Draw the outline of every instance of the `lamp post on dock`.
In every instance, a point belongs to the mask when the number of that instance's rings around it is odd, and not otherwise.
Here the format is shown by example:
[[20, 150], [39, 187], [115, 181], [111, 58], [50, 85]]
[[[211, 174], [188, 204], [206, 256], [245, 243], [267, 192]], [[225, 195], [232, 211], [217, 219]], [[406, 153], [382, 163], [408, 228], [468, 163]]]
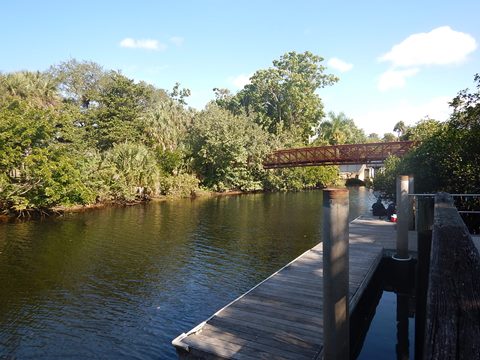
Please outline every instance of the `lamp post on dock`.
[[350, 358], [349, 349], [349, 224], [348, 220], [349, 212], [349, 191], [345, 189], [324, 189], [323, 194], [323, 278], [324, 299], [323, 308], [324, 330], [324, 360], [346, 360]]

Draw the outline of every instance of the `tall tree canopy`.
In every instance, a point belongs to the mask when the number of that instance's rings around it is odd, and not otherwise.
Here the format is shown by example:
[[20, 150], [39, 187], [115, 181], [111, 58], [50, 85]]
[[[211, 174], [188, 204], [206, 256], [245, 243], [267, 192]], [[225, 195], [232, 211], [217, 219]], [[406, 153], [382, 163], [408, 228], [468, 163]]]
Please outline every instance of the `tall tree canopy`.
[[326, 121], [323, 122], [318, 126], [317, 131], [318, 137], [316, 141], [317, 143], [333, 145], [358, 143], [362, 143], [366, 141], [366, 136], [362, 129], [358, 128], [352, 119], [347, 117], [343, 112], [336, 114], [333, 112], [329, 112]]
[[480, 193], [480, 140], [480, 90], [480, 75], [475, 75], [476, 91], [463, 90], [452, 100], [453, 113], [448, 121], [443, 123], [428, 118], [421, 121], [415, 126], [407, 129], [404, 138], [415, 140], [422, 142], [415, 149], [400, 159], [386, 162], [387, 169], [384, 174], [376, 177], [374, 185], [377, 189], [393, 194], [395, 187], [395, 176], [401, 174], [413, 174], [415, 178], [415, 187], [418, 192], [431, 192], [444, 191], [452, 193]]
[[231, 110], [243, 111], [264, 129], [271, 133], [277, 134], [284, 130], [290, 130], [294, 128], [299, 128], [303, 141], [306, 142], [313, 133], [315, 127], [324, 115], [322, 102], [316, 90], [335, 83], [339, 79], [332, 75], [323, 73], [326, 69], [322, 64], [323, 58], [307, 51], [303, 53], [290, 52], [273, 61], [273, 67], [256, 71], [250, 79], [250, 83], [234, 96], [225, 98], [225, 93], [217, 90], [217, 98], [219, 105]]

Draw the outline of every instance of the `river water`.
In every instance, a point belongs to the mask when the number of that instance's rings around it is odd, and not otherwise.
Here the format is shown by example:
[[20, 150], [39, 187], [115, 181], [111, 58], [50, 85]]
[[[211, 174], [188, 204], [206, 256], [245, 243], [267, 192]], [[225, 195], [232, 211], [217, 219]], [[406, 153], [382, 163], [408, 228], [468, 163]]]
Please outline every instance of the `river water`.
[[[171, 201], [128, 207], [97, 210], [38, 221], [0, 224], [0, 358], [27, 359], [176, 359], [176, 354], [170, 340], [194, 326], [302, 253], [321, 241], [322, 191], [308, 191], [297, 193], [260, 194]], [[366, 213], [374, 201], [373, 194], [364, 188], [350, 188], [350, 218]]]

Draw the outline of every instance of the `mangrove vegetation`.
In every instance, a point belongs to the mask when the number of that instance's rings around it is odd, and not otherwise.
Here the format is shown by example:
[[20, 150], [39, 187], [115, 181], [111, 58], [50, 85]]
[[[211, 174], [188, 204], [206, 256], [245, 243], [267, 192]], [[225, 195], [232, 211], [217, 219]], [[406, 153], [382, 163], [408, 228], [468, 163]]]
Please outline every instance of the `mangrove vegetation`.
[[321, 57], [308, 53], [290, 52], [275, 60], [271, 68], [257, 71], [245, 88], [234, 95], [223, 89], [214, 89], [215, 98], [201, 111], [190, 108], [187, 103], [190, 91], [176, 84], [172, 90], [159, 89], [144, 82], [135, 82], [118, 71], [106, 70], [96, 63], [72, 59], [40, 72], [24, 71], [0, 74], [0, 212], [18, 214], [82, 205], [141, 201], [163, 195], [192, 196], [202, 191], [219, 191], [296, 190], [330, 184], [337, 178], [337, 167], [264, 171], [261, 164], [264, 156], [274, 149], [308, 144], [324, 116], [322, 101], [316, 90], [337, 82], [337, 78], [325, 72]]

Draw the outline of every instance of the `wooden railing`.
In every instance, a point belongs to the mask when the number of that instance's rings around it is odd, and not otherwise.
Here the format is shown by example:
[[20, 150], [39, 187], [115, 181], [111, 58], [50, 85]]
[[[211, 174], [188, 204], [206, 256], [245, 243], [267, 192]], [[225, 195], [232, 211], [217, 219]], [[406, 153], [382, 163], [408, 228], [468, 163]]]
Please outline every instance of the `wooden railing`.
[[433, 226], [426, 310], [424, 359], [480, 359], [480, 256], [464, 223], [454, 205], [452, 196], [448, 194], [438, 194], [435, 199], [434, 222]]

